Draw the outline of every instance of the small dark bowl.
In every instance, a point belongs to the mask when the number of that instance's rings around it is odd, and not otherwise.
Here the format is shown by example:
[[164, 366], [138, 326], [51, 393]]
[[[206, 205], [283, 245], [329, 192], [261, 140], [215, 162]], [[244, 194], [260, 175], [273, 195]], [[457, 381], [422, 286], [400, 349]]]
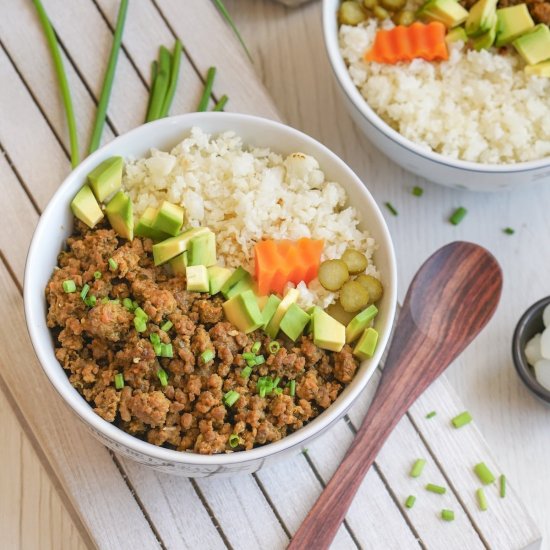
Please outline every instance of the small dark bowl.
[[520, 377], [529, 390], [546, 403], [550, 405], [550, 391], [544, 387], [536, 380], [533, 368], [528, 363], [524, 351], [527, 343], [532, 337], [544, 330], [544, 326], [542, 318], [542, 314], [545, 307], [550, 304], [550, 296], [540, 300], [527, 309], [520, 319], [514, 332], [512, 343], [512, 354], [515, 367]]

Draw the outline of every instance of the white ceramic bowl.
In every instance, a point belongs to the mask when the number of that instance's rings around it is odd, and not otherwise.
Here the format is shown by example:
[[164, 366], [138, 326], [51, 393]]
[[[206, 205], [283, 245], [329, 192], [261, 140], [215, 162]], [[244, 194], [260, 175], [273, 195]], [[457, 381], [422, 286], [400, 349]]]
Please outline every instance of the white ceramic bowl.
[[424, 149], [395, 131], [372, 110], [352, 81], [344, 61], [339, 50], [337, 13], [341, 0], [323, 0], [323, 30], [326, 49], [338, 86], [348, 111], [358, 126], [375, 146], [392, 160], [405, 169], [433, 182], [451, 187], [476, 191], [496, 191], [523, 187], [529, 184], [544, 182], [550, 183], [550, 158], [513, 164], [485, 164], [453, 159]]
[[[393, 245], [383, 217], [373, 198], [356, 175], [334, 154], [318, 142], [296, 130], [272, 121], [245, 115], [218, 113], [197, 113], [164, 119], [144, 125], [116, 139], [83, 161], [66, 179], [52, 198], [41, 217], [30, 246], [25, 273], [24, 300], [28, 329], [37, 355], [46, 374], [61, 397], [96, 437], [114, 451], [161, 471], [192, 477], [196, 477], [255, 471], [285, 454], [298, 452], [312, 440], [340, 419], [367, 384], [385, 349], [393, 322], [396, 300], [396, 270]], [[131, 436], [95, 414], [90, 406], [72, 386], [55, 356], [52, 338], [46, 323], [47, 308], [44, 290], [57, 261], [57, 257], [72, 229], [72, 216], [69, 206], [71, 199], [84, 182], [88, 173], [103, 160], [113, 155], [137, 157], [146, 155], [151, 147], [168, 149], [180, 142], [192, 126], [198, 126], [209, 133], [233, 130], [241, 136], [246, 144], [271, 148], [284, 154], [300, 151], [315, 157], [329, 178], [340, 183], [347, 191], [350, 203], [356, 207], [364, 223], [379, 245], [375, 258], [383, 278], [385, 292], [376, 322], [380, 335], [380, 340], [374, 357], [362, 364], [354, 380], [328, 409], [305, 427], [280, 441], [247, 451], [211, 456], [180, 452], [155, 446]]]

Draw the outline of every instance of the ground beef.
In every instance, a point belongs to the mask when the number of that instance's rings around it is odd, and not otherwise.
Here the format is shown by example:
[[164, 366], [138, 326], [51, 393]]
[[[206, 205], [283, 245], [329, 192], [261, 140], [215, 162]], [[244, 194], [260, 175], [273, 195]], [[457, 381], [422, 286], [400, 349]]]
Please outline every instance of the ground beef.
[[[498, 8], [508, 7], [524, 3], [526, 3], [530, 13], [536, 23], [542, 23], [550, 25], [550, 2], [546, 2], [543, 0], [499, 0], [498, 4]], [[460, 0], [460, 4], [464, 7], [469, 10], [478, 0]]]
[[[282, 335], [278, 340], [281, 348], [274, 354], [268, 353], [270, 339], [260, 330], [246, 336], [225, 320], [221, 298], [186, 291], [184, 276], [171, 276], [168, 271], [153, 265], [150, 240], [135, 238], [131, 243], [118, 239], [114, 232], [104, 226], [91, 230], [76, 221], [75, 234], [67, 240], [67, 249], [59, 255], [58, 265], [47, 286], [48, 322], [56, 341], [56, 356], [66, 371], [71, 383], [88, 401], [98, 415], [131, 434], [153, 444], [179, 450], [208, 454], [244, 450], [278, 440], [301, 427], [326, 409], [353, 378], [358, 366], [348, 345], [336, 354], [320, 349], [306, 335], [294, 343]], [[247, 379], [240, 374], [247, 365], [242, 353], [250, 352], [255, 342], [261, 342], [259, 353], [265, 356], [265, 363], [255, 366]], [[282, 391], [260, 396], [257, 390], [258, 378], [267, 376], [280, 379], [278, 386]], [[133, 307], [128, 306], [128, 299], [137, 303], [149, 317], [145, 333], [135, 330]], [[152, 340], [158, 339], [163, 345], [172, 344], [172, 357], [158, 357]], [[96, 303], [87, 305], [79, 294], [84, 283], [91, 286], [87, 296], [96, 296]], [[233, 406], [225, 405], [224, 395], [232, 390], [240, 394]], [[77, 285], [77, 292], [65, 293], [62, 284], [69, 278]], [[123, 374], [124, 387], [117, 390], [114, 378]], [[201, 355], [209, 349], [216, 357], [205, 362]], [[231, 447], [228, 439], [235, 434], [239, 437], [237, 447]], [[295, 380], [295, 396], [290, 395], [290, 380]], [[115, 270], [108, 265], [110, 257], [118, 264]], [[165, 331], [160, 328], [168, 321], [173, 325]], [[162, 385], [163, 370], [168, 382]]]

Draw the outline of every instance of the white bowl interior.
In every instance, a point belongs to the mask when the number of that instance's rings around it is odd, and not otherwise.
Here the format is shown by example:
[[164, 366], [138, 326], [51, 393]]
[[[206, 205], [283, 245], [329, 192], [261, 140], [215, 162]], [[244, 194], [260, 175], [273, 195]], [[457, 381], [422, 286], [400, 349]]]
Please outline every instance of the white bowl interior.
[[[71, 173], [57, 191], [42, 215], [34, 235], [27, 259], [24, 294], [27, 324], [35, 350], [48, 377], [56, 389], [75, 412], [94, 430], [115, 443], [158, 459], [179, 463], [221, 465], [259, 459], [300, 444], [325, 428], [346, 411], [365, 385], [379, 362], [388, 340], [393, 321], [396, 301], [396, 271], [393, 246], [386, 224], [373, 198], [355, 174], [335, 155], [319, 143], [298, 131], [278, 123], [251, 116], [223, 113], [195, 113], [160, 120], [140, 127], [116, 139], [92, 155]], [[277, 442], [245, 452], [208, 456], [179, 452], [154, 446], [129, 435], [95, 414], [90, 406], [71, 385], [64, 371], [55, 357], [52, 339], [46, 323], [47, 308], [44, 290], [57, 262], [57, 257], [72, 229], [72, 215], [69, 207], [70, 201], [85, 180], [87, 175], [99, 162], [113, 155], [136, 157], [146, 155], [151, 147], [169, 149], [183, 139], [192, 126], [198, 126], [208, 133], [234, 131], [241, 136], [245, 144], [269, 147], [284, 154], [300, 151], [315, 157], [329, 178], [340, 183], [347, 190], [349, 201], [358, 209], [364, 228], [369, 230], [379, 246], [375, 258], [383, 279], [385, 291], [376, 325], [380, 333], [380, 341], [374, 357], [364, 363], [354, 380], [330, 408], [302, 429]]]

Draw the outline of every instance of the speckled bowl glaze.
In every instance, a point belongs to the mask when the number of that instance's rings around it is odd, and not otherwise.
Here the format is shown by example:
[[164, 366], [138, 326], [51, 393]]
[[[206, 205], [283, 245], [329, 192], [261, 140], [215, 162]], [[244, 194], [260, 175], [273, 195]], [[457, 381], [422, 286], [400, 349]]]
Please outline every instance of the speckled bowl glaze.
[[401, 135], [378, 116], [366, 101], [353, 83], [339, 49], [337, 13], [341, 0], [323, 0], [323, 30], [326, 49], [336, 82], [347, 109], [356, 124], [376, 147], [392, 160], [403, 168], [421, 177], [439, 184], [453, 188], [487, 192], [514, 189], [537, 183], [550, 183], [550, 157], [538, 160], [511, 164], [485, 164], [453, 159], [425, 149]]
[[538, 301], [527, 309], [520, 319], [515, 329], [512, 341], [512, 354], [515, 368], [519, 376], [527, 388], [537, 397], [545, 403], [550, 405], [550, 391], [541, 385], [536, 379], [533, 368], [528, 363], [524, 352], [527, 342], [534, 336], [544, 330], [544, 326], [542, 318], [543, 311], [550, 303], [550, 297], [546, 297]]
[[[361, 181], [343, 161], [321, 144], [301, 132], [279, 123], [251, 116], [225, 113], [194, 113], [167, 118], [144, 125], [114, 140], [82, 162], [64, 181], [49, 203], [38, 224], [29, 250], [25, 274], [24, 297], [27, 325], [35, 351], [45, 372], [62, 399], [95, 437], [114, 451], [160, 471], [191, 477], [200, 477], [257, 471], [265, 465], [299, 451], [337, 422], [346, 412], [366, 386], [378, 364], [387, 345], [395, 314], [397, 278], [393, 244], [383, 217], [373, 198]], [[57, 261], [57, 257], [72, 229], [70, 201], [85, 181], [88, 173], [103, 160], [111, 156], [138, 157], [146, 155], [151, 147], [169, 149], [181, 141], [194, 125], [209, 133], [217, 133], [231, 130], [240, 135], [245, 144], [270, 148], [283, 154], [299, 151], [316, 157], [328, 178], [341, 184], [347, 191], [349, 203], [354, 205], [358, 212], [364, 228], [368, 229], [378, 244], [375, 261], [381, 273], [385, 289], [375, 324], [381, 336], [374, 358], [363, 362], [354, 379], [330, 407], [306, 426], [279, 441], [247, 451], [208, 456], [157, 447], [128, 434], [98, 416], [84, 399], [71, 385], [63, 369], [55, 357], [53, 340], [46, 323], [47, 307], [44, 290]]]

